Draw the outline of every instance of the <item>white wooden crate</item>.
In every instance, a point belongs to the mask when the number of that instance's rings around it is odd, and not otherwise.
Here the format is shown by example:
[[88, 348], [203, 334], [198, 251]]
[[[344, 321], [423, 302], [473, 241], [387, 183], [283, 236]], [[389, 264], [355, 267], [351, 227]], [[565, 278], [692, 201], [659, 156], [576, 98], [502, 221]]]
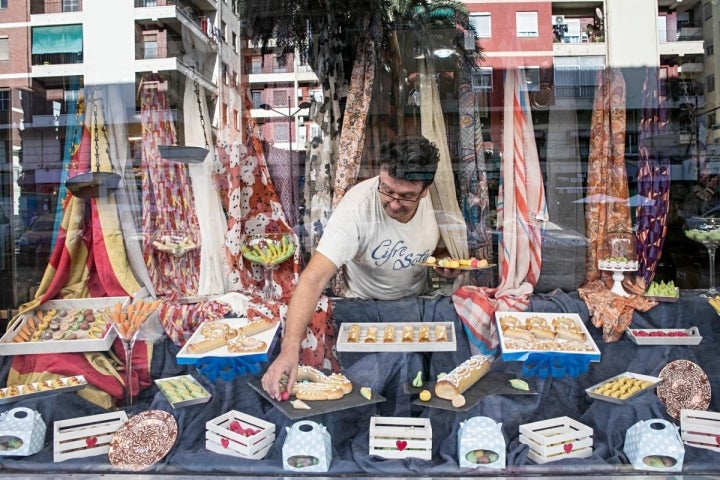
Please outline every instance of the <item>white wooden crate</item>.
[[390, 459], [410, 458], [411, 457], [430, 460], [432, 455], [432, 428], [429, 418], [397, 417], [372, 417], [369, 434], [369, 454]]
[[698, 410], [682, 409], [680, 417], [681, 427], [681, 438], [686, 445], [700, 448], [704, 448], [720, 452], [720, 413]]
[[128, 419], [127, 415], [123, 410], [110, 413], [81, 417], [54, 422], [54, 463], [69, 459], [101, 455], [108, 452], [110, 442], [114, 434]]
[[519, 429], [520, 433], [519, 442], [530, 446], [528, 457], [536, 463], [541, 464], [567, 458], [586, 458], [592, 455], [593, 436], [593, 429], [568, 417], [555, 418], [528, 424], [520, 425]]
[[[237, 411], [232, 410], [220, 416], [206, 422], [206, 448], [217, 453], [252, 459], [260, 459], [264, 457], [275, 441], [275, 425], [271, 423]], [[237, 422], [244, 429], [251, 428], [260, 432], [247, 436], [234, 432], [231, 428], [232, 422]]]

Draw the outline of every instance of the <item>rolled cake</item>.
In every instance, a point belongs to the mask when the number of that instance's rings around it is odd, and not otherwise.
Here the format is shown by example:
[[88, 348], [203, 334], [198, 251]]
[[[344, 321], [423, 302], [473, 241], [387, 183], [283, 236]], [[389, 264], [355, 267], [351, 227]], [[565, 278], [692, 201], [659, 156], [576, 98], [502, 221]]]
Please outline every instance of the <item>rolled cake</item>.
[[460, 395], [473, 385], [489, 371], [491, 366], [490, 361], [483, 355], [477, 354], [466, 360], [449, 373], [436, 382], [435, 387], [435, 395], [440, 398], [448, 400], [452, 400], [455, 396]]

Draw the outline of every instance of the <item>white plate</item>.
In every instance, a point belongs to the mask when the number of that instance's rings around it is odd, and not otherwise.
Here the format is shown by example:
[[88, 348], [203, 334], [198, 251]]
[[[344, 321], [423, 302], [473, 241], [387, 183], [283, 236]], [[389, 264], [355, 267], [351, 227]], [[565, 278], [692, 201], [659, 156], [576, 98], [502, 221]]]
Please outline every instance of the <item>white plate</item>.
[[[347, 322], [341, 324], [338, 334], [337, 351], [356, 352], [401, 352], [442, 351], [455, 351], [457, 347], [453, 322], [387, 322], [377, 323]], [[436, 341], [434, 327], [438, 325], [445, 325], [448, 341]], [[348, 341], [349, 329], [354, 325], [358, 325], [361, 329], [357, 342]], [[429, 342], [420, 342], [418, 338], [419, 328], [424, 325], [429, 327]], [[395, 327], [395, 335], [392, 342], [384, 342], [384, 331], [387, 326]], [[404, 326], [411, 326], [413, 330], [412, 341], [403, 341], [402, 332]], [[375, 342], [366, 342], [367, 332], [370, 327], [377, 327], [377, 336]]]

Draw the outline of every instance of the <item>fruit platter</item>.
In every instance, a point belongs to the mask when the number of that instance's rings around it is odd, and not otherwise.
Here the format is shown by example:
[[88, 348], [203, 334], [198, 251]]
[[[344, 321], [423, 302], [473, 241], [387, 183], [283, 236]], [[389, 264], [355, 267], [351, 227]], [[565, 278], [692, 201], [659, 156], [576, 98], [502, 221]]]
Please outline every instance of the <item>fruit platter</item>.
[[626, 334], [629, 339], [638, 345], [696, 345], [700, 343], [702, 338], [697, 327], [694, 326], [686, 329], [677, 328], [663, 329], [627, 329]]
[[468, 258], [457, 258], [445, 257], [438, 259], [433, 256], [429, 256], [424, 262], [420, 262], [420, 265], [431, 267], [447, 268], [465, 270], [478, 270], [487, 269], [496, 265], [489, 263], [487, 259], [478, 259], [474, 257]]
[[645, 297], [660, 302], [676, 302], [679, 298], [679, 288], [675, 286], [674, 281], [671, 280], [667, 282], [662, 281], [658, 282], [653, 281], [645, 292]]

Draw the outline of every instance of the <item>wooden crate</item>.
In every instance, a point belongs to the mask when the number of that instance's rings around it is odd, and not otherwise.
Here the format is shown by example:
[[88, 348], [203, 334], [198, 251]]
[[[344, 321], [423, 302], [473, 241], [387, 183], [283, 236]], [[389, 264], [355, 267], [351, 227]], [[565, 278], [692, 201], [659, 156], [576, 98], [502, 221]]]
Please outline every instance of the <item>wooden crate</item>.
[[519, 442], [527, 445], [531, 448], [527, 456], [536, 463], [541, 464], [567, 458], [586, 458], [592, 455], [593, 439], [592, 441], [593, 430], [589, 427], [568, 417], [555, 418], [519, 426], [520, 435]]
[[128, 419], [127, 415], [123, 410], [110, 413], [81, 417], [54, 422], [54, 463], [69, 459], [101, 455], [108, 453], [110, 442], [114, 434]]
[[695, 447], [708, 449], [720, 452], [720, 413], [698, 410], [682, 409], [680, 417], [681, 427], [681, 437], [684, 444]]
[[[206, 422], [206, 448], [217, 453], [252, 459], [260, 459], [264, 457], [275, 441], [275, 425], [271, 423], [237, 411], [232, 410], [220, 416]], [[234, 421], [243, 429], [250, 428], [258, 432], [248, 436], [232, 431]]]
[[432, 428], [429, 418], [397, 417], [372, 417], [369, 434], [369, 454], [390, 459], [410, 458], [411, 457], [430, 460], [432, 455]]

